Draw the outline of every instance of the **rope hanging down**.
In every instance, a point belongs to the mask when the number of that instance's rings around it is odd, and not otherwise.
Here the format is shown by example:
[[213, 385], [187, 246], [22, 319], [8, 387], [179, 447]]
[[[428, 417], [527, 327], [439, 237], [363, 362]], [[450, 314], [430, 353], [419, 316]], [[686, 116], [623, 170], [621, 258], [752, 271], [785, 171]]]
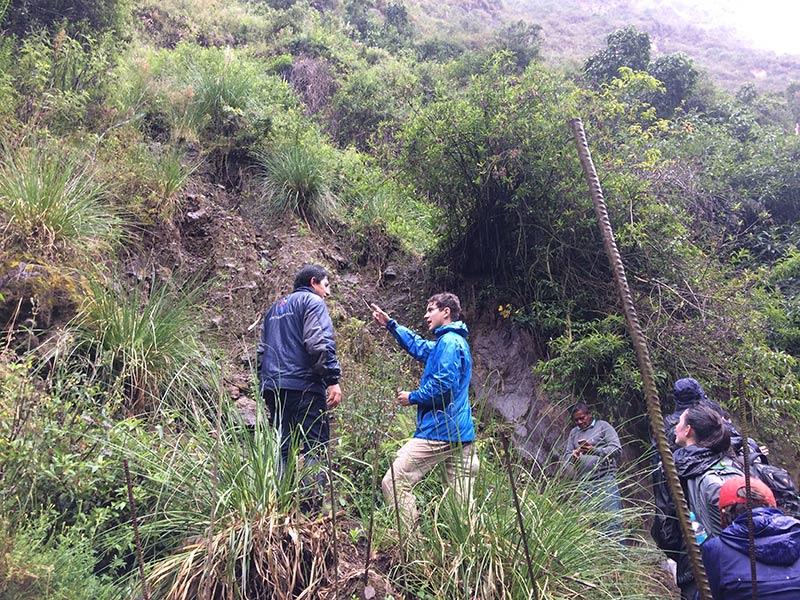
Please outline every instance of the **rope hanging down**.
[[676, 506], [680, 528], [687, 548], [692, 570], [701, 600], [713, 600], [698, 546], [691, 528], [686, 502], [669, 445], [663, 427], [663, 418], [655, 384], [654, 373], [647, 345], [636, 313], [621, 257], [617, 248], [602, 190], [589, 150], [581, 119], [574, 119], [569, 122], [586, 179], [606, 251], [620, 298], [642, 378], [649, 420], [662, 462], [668, 488]]

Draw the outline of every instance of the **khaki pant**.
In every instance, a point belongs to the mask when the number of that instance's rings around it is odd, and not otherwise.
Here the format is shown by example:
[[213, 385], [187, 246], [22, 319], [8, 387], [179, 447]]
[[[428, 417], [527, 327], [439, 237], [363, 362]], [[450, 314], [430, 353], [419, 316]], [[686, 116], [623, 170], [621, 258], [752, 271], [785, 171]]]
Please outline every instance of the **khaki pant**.
[[[474, 480], [478, 472], [479, 462], [473, 443], [461, 444], [412, 438], [400, 448], [393, 464], [398, 506], [402, 517], [407, 527], [412, 528], [418, 520], [418, 513], [412, 489], [418, 482], [438, 464], [443, 462], [446, 483], [453, 491], [457, 500], [469, 509], [471, 505]], [[391, 467], [382, 479], [382, 491], [387, 504], [394, 509], [394, 494]]]

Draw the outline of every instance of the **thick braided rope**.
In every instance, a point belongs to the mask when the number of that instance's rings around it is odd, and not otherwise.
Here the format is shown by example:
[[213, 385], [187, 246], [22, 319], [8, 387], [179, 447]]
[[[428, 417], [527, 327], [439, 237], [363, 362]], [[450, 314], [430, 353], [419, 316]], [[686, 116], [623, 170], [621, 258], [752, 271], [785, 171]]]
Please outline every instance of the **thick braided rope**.
[[601, 186], [590, 153], [581, 119], [574, 119], [569, 122], [590, 193], [617, 289], [620, 297], [642, 377], [647, 409], [651, 427], [663, 465], [667, 485], [676, 506], [678, 519], [701, 600], [713, 600], [697, 542], [691, 527], [685, 498], [663, 427], [663, 419], [647, 344], [639, 323], [621, 257], [617, 248]]

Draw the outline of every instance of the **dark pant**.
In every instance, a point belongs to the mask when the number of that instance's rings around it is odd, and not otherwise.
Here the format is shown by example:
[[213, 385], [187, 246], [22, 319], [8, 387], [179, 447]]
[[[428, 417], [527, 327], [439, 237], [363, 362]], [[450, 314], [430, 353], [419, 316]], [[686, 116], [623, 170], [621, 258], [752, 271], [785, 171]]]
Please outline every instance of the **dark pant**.
[[313, 450], [320, 451], [320, 446], [327, 443], [329, 439], [329, 424], [326, 409], [326, 401], [324, 395], [316, 392], [284, 389], [276, 390], [266, 389], [264, 393], [264, 399], [270, 411], [272, 424], [278, 430], [281, 440], [281, 456], [285, 464], [291, 445], [296, 444], [300, 452], [304, 454]]

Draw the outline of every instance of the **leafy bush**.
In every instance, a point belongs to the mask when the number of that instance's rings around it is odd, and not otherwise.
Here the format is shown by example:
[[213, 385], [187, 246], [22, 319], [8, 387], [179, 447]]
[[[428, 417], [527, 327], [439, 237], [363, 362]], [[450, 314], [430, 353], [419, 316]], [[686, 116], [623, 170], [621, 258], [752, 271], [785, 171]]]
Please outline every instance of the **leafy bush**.
[[437, 207], [415, 195], [412, 188], [384, 175], [376, 160], [351, 148], [337, 154], [337, 194], [351, 219], [355, 231], [370, 238], [376, 229], [382, 230], [399, 239], [408, 250], [423, 254], [435, 248], [439, 240], [437, 222], [441, 219]]
[[301, 142], [257, 154], [257, 158], [263, 171], [262, 184], [265, 205], [268, 213], [278, 213], [293, 212], [310, 222], [324, 223], [330, 220], [336, 211], [336, 201], [328, 186], [331, 170], [328, 156], [319, 149], [313, 147], [308, 143]]
[[21, 37], [42, 27], [53, 29], [67, 24], [71, 32], [82, 30], [89, 31], [100, 31], [113, 30], [118, 33], [122, 32], [130, 10], [129, 0], [11, 0], [6, 23], [9, 32]]
[[0, 536], [4, 541], [0, 563], [4, 568], [0, 570], [0, 596], [16, 600], [55, 600], [79, 598], [90, 598], [100, 600], [111, 600], [119, 597], [118, 591], [109, 577], [95, 574], [93, 570], [96, 560], [92, 545], [94, 540], [81, 528], [68, 528], [56, 534], [51, 533], [55, 515], [45, 512], [37, 519], [20, 527], [12, 534], [3, 532]]
[[392, 59], [352, 73], [342, 84], [331, 100], [330, 127], [336, 140], [343, 146], [353, 143], [360, 149], [367, 149], [373, 140], [396, 129], [406, 113], [408, 99], [415, 95], [419, 82], [416, 74], [405, 63]]
[[633, 27], [627, 27], [610, 33], [607, 38], [607, 47], [587, 59], [584, 66], [584, 71], [588, 79], [595, 84], [607, 82], [618, 76], [618, 72], [621, 67], [628, 67], [635, 71], [645, 71], [650, 61], [650, 42], [649, 35], [645, 32], [639, 32]]
[[99, 119], [106, 96], [109, 82], [107, 74], [115, 59], [115, 41], [108, 35], [96, 38], [89, 34], [83, 34], [72, 37], [65, 34], [63, 30], [53, 36], [41, 31], [25, 38], [19, 50], [19, 59], [12, 71], [18, 92], [29, 100], [21, 106], [20, 116], [23, 120], [44, 121], [58, 131], [68, 131], [84, 125], [91, 125], [93, 120]]
[[665, 92], [656, 96], [651, 102], [661, 115], [671, 115], [692, 93], [699, 74], [691, 59], [682, 53], [677, 53], [657, 57], [648, 68], [648, 72], [664, 84]]
[[5, 244], [45, 255], [88, 253], [92, 255], [109, 250], [120, 237], [122, 221], [117, 212], [108, 202], [109, 189], [94, 177], [91, 167], [84, 159], [42, 147], [22, 150], [15, 155], [5, 154], [0, 165], [0, 211], [7, 223], [7, 235]]

